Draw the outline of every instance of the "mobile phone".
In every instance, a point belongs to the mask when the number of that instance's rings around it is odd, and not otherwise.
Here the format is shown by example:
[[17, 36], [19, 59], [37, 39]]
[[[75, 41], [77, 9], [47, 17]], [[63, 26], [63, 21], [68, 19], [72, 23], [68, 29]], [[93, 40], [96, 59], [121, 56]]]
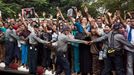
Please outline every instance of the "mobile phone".
[[71, 8], [67, 10], [67, 16], [73, 16], [73, 9]]

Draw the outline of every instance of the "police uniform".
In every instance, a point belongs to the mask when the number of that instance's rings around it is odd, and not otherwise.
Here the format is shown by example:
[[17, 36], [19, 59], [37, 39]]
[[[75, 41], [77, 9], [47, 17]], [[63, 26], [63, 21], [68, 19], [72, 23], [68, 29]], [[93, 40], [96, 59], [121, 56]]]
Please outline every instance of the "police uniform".
[[[53, 42], [52, 46], [53, 45], [57, 46], [57, 54], [56, 52], [57, 58], [56, 63], [58, 67], [57, 72], [56, 70], [56, 75], [60, 75], [58, 74], [62, 73], [63, 69], [65, 70], [65, 75], [71, 75], [71, 72], [68, 59], [67, 60], [66, 54], [68, 46], [68, 42], [81, 43], [85, 43], [85, 41], [80, 40], [72, 39], [66, 36], [65, 34], [61, 33], [60, 35], [59, 33], [58, 40], [55, 44]], [[64, 30], [62, 31], [65, 31], [70, 30], [68, 29], [70, 28], [66, 27], [62, 29]]]
[[32, 74], [36, 74], [37, 64], [37, 45], [39, 41], [39, 43], [48, 44], [49, 42], [43, 40], [38, 37], [37, 36], [35, 33], [31, 32], [29, 36], [28, 35], [29, 41], [29, 46], [30, 44], [29, 49], [29, 72]]
[[5, 51], [6, 49], [5, 58], [5, 66], [6, 64], [5, 68], [6, 70], [9, 66], [9, 65], [12, 61], [14, 56], [15, 50], [15, 45], [17, 44], [15, 44], [18, 39], [19, 41], [19, 38], [16, 34], [15, 30], [13, 29], [9, 29], [11, 28], [7, 29], [6, 33], [5, 34]]
[[108, 56], [105, 60], [106, 64], [105, 62], [105, 66], [103, 70], [101, 75], [110, 75], [110, 73], [112, 69], [112, 64], [111, 66], [112, 62], [113, 62], [115, 66], [116, 70], [116, 74], [119, 75], [125, 75], [125, 69], [122, 62], [123, 62], [123, 57], [122, 59], [123, 51], [124, 49], [128, 51], [132, 51], [130, 49], [134, 48], [134, 46], [128, 42], [122, 34], [117, 31], [121, 28], [122, 28], [122, 25], [120, 23], [116, 23], [113, 27], [114, 30], [107, 34], [103, 36], [92, 41], [92, 43], [95, 42], [99, 42], [104, 40], [108, 40], [108, 48], [109, 48], [107, 52]]

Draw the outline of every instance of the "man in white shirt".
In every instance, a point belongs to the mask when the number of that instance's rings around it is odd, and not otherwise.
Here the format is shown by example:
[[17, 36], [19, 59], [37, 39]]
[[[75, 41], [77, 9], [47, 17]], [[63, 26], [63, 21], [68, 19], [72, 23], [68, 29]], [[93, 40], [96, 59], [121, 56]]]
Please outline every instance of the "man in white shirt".
[[105, 25], [104, 23], [103, 25], [101, 18], [98, 18], [97, 21], [97, 31], [99, 35], [100, 36], [104, 35], [104, 30], [103, 32]]
[[[127, 75], [133, 75], [133, 70], [134, 56], [134, 52], [127, 52]], [[134, 45], [134, 18], [131, 18], [131, 25], [127, 25], [127, 26], [128, 40], [129, 42]], [[133, 50], [134, 50], [134, 49], [133, 48]]]

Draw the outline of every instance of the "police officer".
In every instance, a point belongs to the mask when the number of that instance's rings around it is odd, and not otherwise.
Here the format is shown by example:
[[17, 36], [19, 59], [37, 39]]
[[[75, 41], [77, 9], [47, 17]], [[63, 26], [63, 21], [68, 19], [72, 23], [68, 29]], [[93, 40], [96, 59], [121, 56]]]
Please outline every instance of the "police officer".
[[57, 57], [56, 64], [58, 67], [57, 72], [56, 70], [56, 75], [60, 75], [58, 74], [62, 73], [63, 70], [65, 70], [65, 75], [71, 75], [71, 72], [68, 59], [67, 59], [66, 55], [68, 42], [81, 43], [88, 44], [88, 42], [86, 41], [80, 40], [72, 39], [66, 36], [67, 35], [70, 33], [70, 28], [67, 26], [66, 25], [63, 29], [61, 34], [59, 34], [58, 39], [58, 41], [57, 42], [52, 44], [53, 45], [57, 46], [57, 54], [56, 52]]
[[14, 56], [15, 50], [15, 45], [17, 44], [15, 44], [18, 39], [19, 41], [19, 38], [16, 34], [15, 30], [13, 29], [12, 25], [9, 25], [9, 26], [5, 33], [5, 66], [6, 64], [5, 69], [9, 69], [9, 65], [12, 61]]
[[123, 49], [130, 51], [129, 47], [130, 48], [134, 48], [134, 46], [128, 42], [125, 38], [123, 34], [123, 28], [124, 28], [122, 24], [120, 23], [115, 23], [113, 27], [113, 30], [109, 33], [105, 35], [90, 42], [90, 43], [99, 42], [104, 40], [108, 40], [108, 46], [109, 48], [107, 52], [108, 55], [106, 59], [105, 60], [106, 64], [105, 62], [105, 66], [103, 70], [101, 75], [110, 75], [110, 73], [112, 69], [112, 62], [114, 63], [116, 72], [117, 75], [125, 75], [125, 69], [122, 62], [123, 62], [123, 57], [122, 59], [123, 55]]
[[38, 42], [44, 44], [49, 44], [49, 42], [43, 40], [38, 37], [37, 34], [39, 30], [39, 25], [35, 24], [37, 25], [33, 25], [34, 31], [33, 33], [32, 31], [28, 37], [29, 41], [30, 48], [29, 46], [29, 73], [32, 74], [36, 74], [37, 66], [37, 46]]

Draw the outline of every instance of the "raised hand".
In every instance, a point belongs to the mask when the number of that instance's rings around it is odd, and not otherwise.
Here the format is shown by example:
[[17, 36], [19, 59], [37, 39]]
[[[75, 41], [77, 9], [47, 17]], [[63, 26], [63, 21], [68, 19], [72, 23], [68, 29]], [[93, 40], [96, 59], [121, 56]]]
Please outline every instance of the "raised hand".
[[20, 13], [18, 15], [19, 19], [23, 18], [22, 17]]
[[82, 16], [81, 13], [81, 11], [78, 11], [77, 14], [77, 16]]
[[108, 12], [107, 13], [107, 14], [110, 18], [112, 15], [112, 13]]
[[58, 18], [60, 15], [60, 13], [58, 11], [56, 15]]
[[52, 19], [53, 19], [53, 15], [51, 13], [49, 18]]
[[85, 5], [84, 10], [84, 12], [88, 12], [88, 9]]
[[116, 15], [119, 16], [121, 15], [119, 10], [116, 10]]
[[75, 12], [77, 12], [77, 8], [74, 6], [72, 6], [72, 10], [73, 8]]
[[35, 11], [35, 16], [38, 18], [39, 17], [37, 13]]
[[127, 12], [127, 13], [132, 19], [132, 16], [130, 12]]
[[21, 14], [19, 12], [18, 16], [21, 17]]
[[60, 10], [59, 7], [56, 7], [56, 9], [59, 13]]
[[45, 17], [46, 13], [44, 11], [43, 13], [43, 17]]

